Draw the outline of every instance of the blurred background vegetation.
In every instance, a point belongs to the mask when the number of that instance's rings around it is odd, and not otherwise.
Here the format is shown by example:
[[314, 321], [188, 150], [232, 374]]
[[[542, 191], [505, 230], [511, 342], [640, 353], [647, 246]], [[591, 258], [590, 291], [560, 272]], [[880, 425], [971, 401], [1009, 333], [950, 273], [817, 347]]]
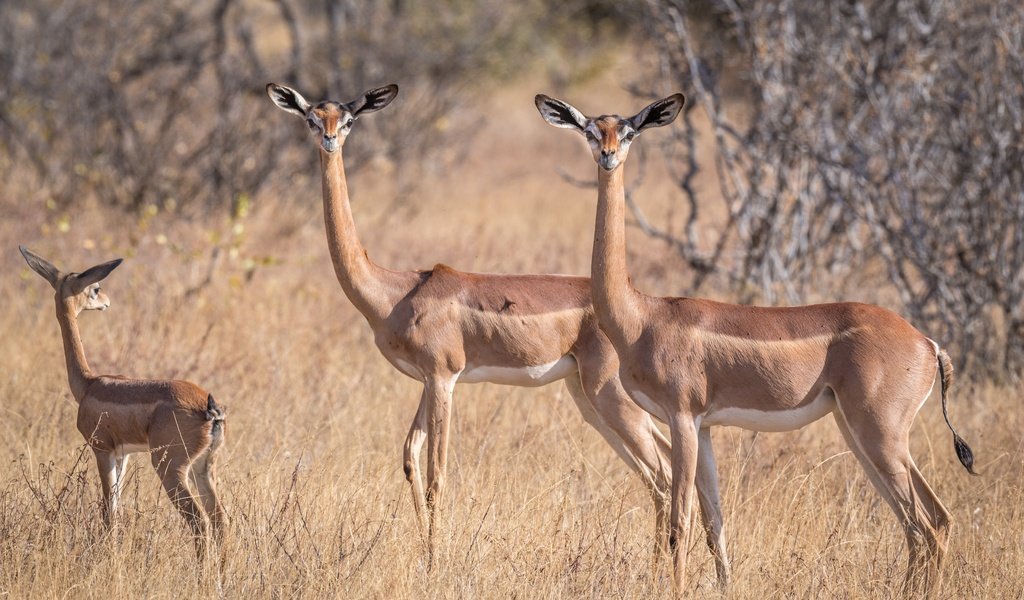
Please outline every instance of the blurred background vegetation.
[[[687, 94], [688, 110], [670, 135], [648, 136], [629, 199], [634, 225], [658, 244], [643, 245], [641, 262], [674, 264], [668, 293], [709, 295], [745, 302], [776, 304], [854, 298], [890, 305], [949, 348], [974, 377], [1016, 380], [1024, 365], [1024, 10], [1015, 0], [913, 2], [908, 0], [799, 1], [568, 0], [564, 2], [475, 0], [433, 2], [337, 0], [235, 0], [106, 2], [91, 0], [7, 0], [0, 9], [0, 204], [10, 219], [45, 210], [49, 227], [63, 232], [72, 216], [88, 208], [146, 217], [159, 213], [194, 222], [285, 210], [282, 198], [318, 198], [319, 187], [304, 130], [270, 111], [262, 88], [268, 80], [292, 85], [311, 99], [349, 100], [370, 86], [399, 82], [401, 103], [383, 117], [360, 122], [360, 142], [345, 149], [350, 174], [370, 167], [394, 180], [395, 209], [481, 148], [481, 123], [493, 118], [490, 100], [500, 89], [519, 88], [525, 105], [542, 84], [548, 92], [570, 94], [602, 76], [610, 64], [627, 65], [610, 84], [635, 96], [634, 106], [678, 89]], [[610, 111], [601, 93], [568, 101]], [[557, 177], [547, 161], [524, 155], [542, 177]], [[665, 178], [671, 186], [643, 186], [653, 177]], [[416, 220], [416, 209], [406, 209], [399, 218]], [[258, 264], [273, 262], [272, 253], [262, 253]]]

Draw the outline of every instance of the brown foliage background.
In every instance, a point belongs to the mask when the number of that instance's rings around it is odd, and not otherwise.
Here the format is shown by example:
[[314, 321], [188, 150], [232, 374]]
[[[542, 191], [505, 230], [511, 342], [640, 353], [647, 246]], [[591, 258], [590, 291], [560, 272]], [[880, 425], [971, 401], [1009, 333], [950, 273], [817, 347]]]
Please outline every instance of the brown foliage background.
[[701, 133], [689, 114], [669, 153], [690, 209], [685, 235], [670, 240], [697, 270], [694, 288], [699, 290], [707, 275], [723, 279], [745, 301], [802, 303], [813, 289], [818, 296], [842, 296], [863, 285], [878, 285], [881, 299], [893, 291], [906, 314], [960, 357], [959, 362], [975, 377], [1018, 377], [1024, 364], [1024, 104], [1024, 12], [1015, 1], [957, 2], [863, 1], [822, 4], [817, 2], [707, 2], [696, 12], [691, 3], [649, 1], [644, 25], [660, 51], [661, 89], [669, 82], [690, 92], [690, 109], [710, 118], [715, 146], [713, 168], [719, 177], [727, 223], [699, 236], [702, 199], [688, 182], [703, 165], [693, 142]]

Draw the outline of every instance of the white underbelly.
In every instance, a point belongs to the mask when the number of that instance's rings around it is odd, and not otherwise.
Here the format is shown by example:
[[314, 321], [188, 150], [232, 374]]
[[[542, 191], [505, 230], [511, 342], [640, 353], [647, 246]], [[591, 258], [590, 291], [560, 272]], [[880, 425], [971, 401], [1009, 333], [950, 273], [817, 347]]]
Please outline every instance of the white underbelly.
[[394, 358], [393, 363], [398, 369], [399, 371], [408, 376], [419, 381], [423, 381], [424, 379], [422, 372], [416, 365], [400, 358]]
[[628, 391], [627, 392], [631, 399], [643, 409], [655, 418], [667, 424], [667, 414], [648, 396], [644, 393], [638, 390]]
[[713, 408], [703, 417], [702, 425], [706, 427], [715, 425], [734, 426], [750, 430], [768, 432], [780, 432], [797, 430], [817, 420], [833, 411], [836, 405], [835, 396], [827, 389], [811, 402], [797, 408], [778, 410], [763, 410], [733, 407]]
[[507, 385], [526, 387], [533, 387], [540, 386], [563, 379], [577, 371], [575, 359], [568, 355], [547, 364], [519, 367], [489, 366], [480, 366], [468, 365], [459, 377], [458, 383], [477, 383], [486, 382]]

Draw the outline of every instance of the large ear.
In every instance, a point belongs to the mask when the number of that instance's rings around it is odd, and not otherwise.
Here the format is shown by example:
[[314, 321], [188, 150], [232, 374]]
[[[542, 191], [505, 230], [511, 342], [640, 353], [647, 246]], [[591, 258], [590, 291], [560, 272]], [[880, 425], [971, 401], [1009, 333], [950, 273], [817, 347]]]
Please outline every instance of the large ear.
[[102, 280], [108, 276], [114, 269], [122, 263], [123, 259], [119, 258], [90, 268], [81, 273], [73, 275], [73, 278], [69, 282], [72, 286], [72, 293], [76, 294], [80, 293], [89, 286]]
[[311, 104], [305, 100], [298, 92], [285, 86], [281, 86], [270, 82], [266, 87], [267, 94], [274, 103], [281, 109], [299, 116], [305, 118]]
[[542, 117], [549, 123], [557, 127], [563, 128], [576, 129], [582, 132], [586, 126], [587, 118], [578, 109], [563, 101], [549, 97], [543, 94], [538, 94], [535, 98], [535, 103]]
[[389, 104], [397, 97], [399, 88], [394, 84], [390, 84], [385, 86], [372, 89], [367, 91], [359, 98], [347, 104], [346, 108], [351, 112], [354, 117], [364, 113], [374, 112], [383, 108]]
[[43, 258], [30, 251], [23, 246], [19, 245], [19, 250], [32, 270], [48, 281], [52, 287], [56, 288], [59, 277], [59, 270], [52, 264]]
[[646, 128], [668, 125], [677, 117], [684, 105], [685, 99], [682, 94], [676, 93], [666, 98], [656, 101], [645, 108], [629, 120], [634, 129], [638, 132]]

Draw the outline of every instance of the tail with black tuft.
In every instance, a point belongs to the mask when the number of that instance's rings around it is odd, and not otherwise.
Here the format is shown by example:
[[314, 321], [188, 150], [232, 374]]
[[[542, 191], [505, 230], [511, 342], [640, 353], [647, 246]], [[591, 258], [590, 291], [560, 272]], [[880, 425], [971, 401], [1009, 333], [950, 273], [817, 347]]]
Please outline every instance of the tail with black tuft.
[[973, 469], [974, 459], [973, 452], [966, 442], [961, 438], [953, 427], [948, 416], [947, 405], [948, 391], [953, 381], [953, 366], [950, 358], [944, 350], [939, 350], [937, 354], [938, 368], [941, 384], [941, 399], [943, 415], [946, 422], [953, 435], [954, 447], [959, 460], [971, 475], [979, 475]]
[[213, 421], [213, 426], [211, 432], [212, 437], [216, 440], [223, 434], [223, 424], [225, 420], [225, 410], [220, 407], [216, 402], [212, 394], [208, 394], [207, 407], [205, 414], [206, 421]]
[[206, 420], [219, 421], [223, 421], [225, 417], [225, 412], [217, 404], [212, 394], [208, 394], [207, 409], [205, 414]]

